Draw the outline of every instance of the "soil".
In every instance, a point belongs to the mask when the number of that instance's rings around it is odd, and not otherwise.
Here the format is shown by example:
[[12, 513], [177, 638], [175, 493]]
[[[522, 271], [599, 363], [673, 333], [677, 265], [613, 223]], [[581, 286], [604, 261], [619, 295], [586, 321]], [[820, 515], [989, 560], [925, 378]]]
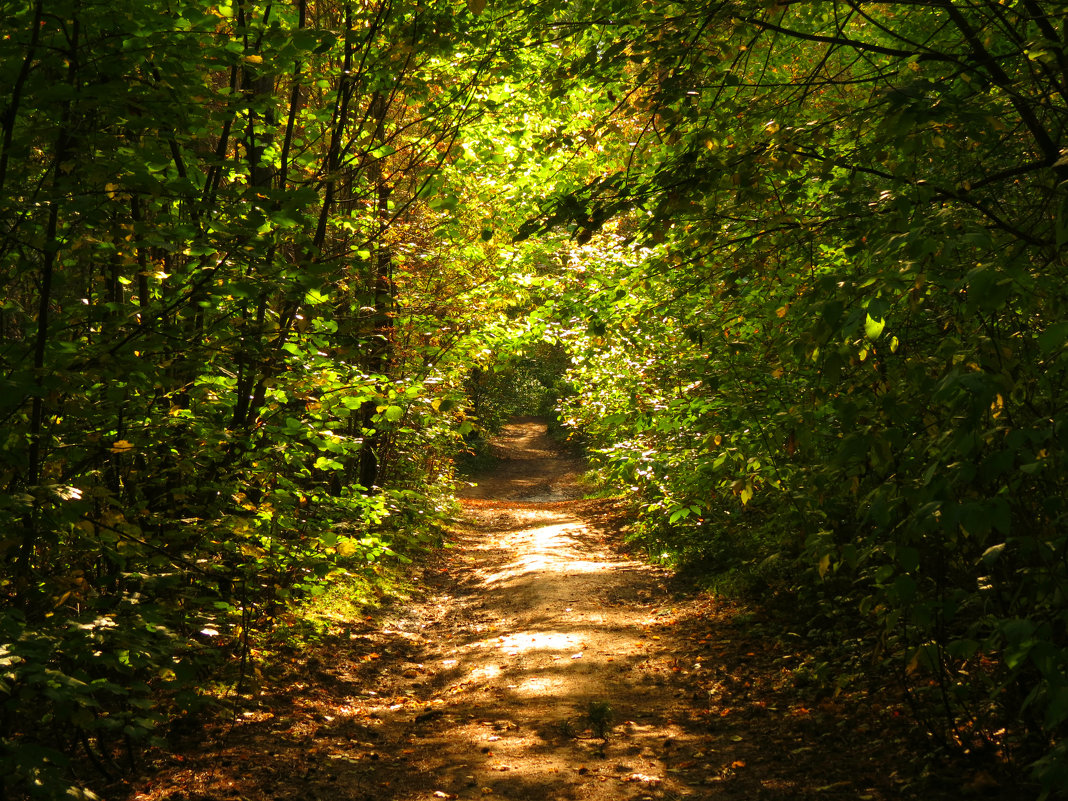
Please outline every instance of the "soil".
[[[585, 465], [553, 444], [540, 420], [515, 420], [495, 443], [497, 465], [462, 492], [464, 516], [449, 545], [419, 570], [423, 596], [399, 605], [385, 618], [353, 622], [326, 648], [296, 656], [266, 676], [257, 703], [228, 726], [212, 725], [175, 735], [174, 752], [161, 758], [154, 774], [125, 788], [124, 797], [143, 801], [209, 799], [340, 801], [463, 799], [583, 800], [708, 799], [806, 799], [868, 801], [939, 796], [906, 755], [913, 746], [903, 707], [886, 696], [834, 694], [804, 681], [806, 656], [788, 635], [770, 635], [757, 614], [694, 591], [674, 576], [629, 552], [619, 532], [621, 518], [616, 501], [582, 499], [575, 485]], [[988, 773], [976, 772], [945, 788], [945, 798], [1006, 790]]]

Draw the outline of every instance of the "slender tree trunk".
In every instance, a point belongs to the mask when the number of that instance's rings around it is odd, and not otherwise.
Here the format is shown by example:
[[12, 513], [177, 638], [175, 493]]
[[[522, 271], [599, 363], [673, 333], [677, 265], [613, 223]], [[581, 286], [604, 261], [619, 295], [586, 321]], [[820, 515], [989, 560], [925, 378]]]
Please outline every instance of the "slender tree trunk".
[[[69, 102], [64, 105], [59, 132], [56, 141], [52, 174], [52, 197], [49, 203], [40, 276], [40, 286], [33, 354], [35, 392], [32, 397], [28, 443], [26, 484], [32, 493], [41, 481], [45, 433], [45, 372], [47, 360], [53, 282], [57, 256], [61, 246], [58, 236], [63, 166], [68, 159], [72, 141], [71, 128], [71, 107]], [[24, 577], [29, 571], [32, 553], [38, 541], [39, 502], [35, 501], [33, 507], [23, 516], [23, 535], [17, 559], [16, 573]], [[78, 80], [79, 20], [75, 18], [69, 28], [68, 81], [73, 88]]]
[[31, 39], [21, 66], [12, 88], [8, 105], [0, 119], [0, 126], [2, 126], [2, 139], [0, 139], [0, 192], [4, 189], [14, 132], [23, 90], [35, 58], [39, 39], [43, 9], [43, 0], [38, 0], [34, 5], [34, 16], [30, 33]]
[[[386, 233], [390, 220], [390, 202], [391, 188], [386, 180], [381, 158], [374, 158], [369, 167], [376, 196], [376, 243], [373, 276], [373, 305], [372, 332], [368, 362], [368, 372], [372, 375], [384, 375], [388, 369], [393, 339], [392, 300], [392, 252], [386, 240]], [[365, 430], [374, 432], [367, 437], [360, 452], [359, 484], [370, 492], [378, 481], [380, 466], [381, 432], [374, 429], [373, 417], [377, 407], [377, 402], [366, 402], [362, 410]], [[379, 145], [385, 140], [385, 121], [388, 109], [388, 101], [382, 93], [376, 91], [371, 100], [370, 115], [376, 125], [372, 141]]]

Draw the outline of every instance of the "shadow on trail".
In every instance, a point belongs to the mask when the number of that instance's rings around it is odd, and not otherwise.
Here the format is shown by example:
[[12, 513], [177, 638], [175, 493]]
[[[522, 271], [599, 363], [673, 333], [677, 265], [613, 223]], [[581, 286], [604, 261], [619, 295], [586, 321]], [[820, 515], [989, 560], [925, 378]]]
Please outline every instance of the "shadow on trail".
[[888, 801], [896, 796], [876, 780], [877, 755], [854, 754], [852, 766], [839, 765], [851, 733], [788, 699], [778, 644], [753, 638], [711, 599], [684, 595], [667, 572], [629, 557], [605, 522], [611, 502], [579, 500], [540, 502], [507, 499], [520, 488], [538, 486], [573, 495], [581, 461], [557, 454], [539, 421], [523, 420], [508, 426], [496, 448], [520, 456], [504, 461], [466, 493], [464, 523], [448, 548], [422, 569], [426, 598], [395, 608], [385, 621], [355, 621], [317, 652], [266, 675], [257, 708], [242, 713], [235, 728], [159, 769], [159, 791], [132, 795], [139, 800], [432, 801], [439, 799], [634, 801], [662, 799], [799, 799]]

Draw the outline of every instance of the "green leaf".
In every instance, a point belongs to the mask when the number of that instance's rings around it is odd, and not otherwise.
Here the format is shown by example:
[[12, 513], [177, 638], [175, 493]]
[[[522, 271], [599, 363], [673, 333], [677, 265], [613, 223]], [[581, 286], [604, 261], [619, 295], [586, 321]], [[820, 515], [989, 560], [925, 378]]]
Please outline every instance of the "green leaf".
[[876, 319], [867, 313], [864, 325], [865, 336], [870, 340], [875, 341], [881, 336], [885, 327], [885, 319]]
[[917, 585], [914, 579], [910, 576], [902, 574], [895, 577], [893, 585], [893, 591], [892, 595], [897, 603], [907, 606], [912, 603], [917, 593]]
[[1053, 324], [1049, 326], [1037, 337], [1038, 343], [1043, 355], [1049, 356], [1062, 350], [1068, 342], [1068, 321], [1061, 321]]
[[1045, 718], [1046, 726], [1051, 732], [1068, 719], [1068, 687], [1062, 686], [1054, 691], [1046, 709]]
[[668, 523], [673, 524], [683, 519], [687, 518], [690, 514], [690, 509], [686, 507], [682, 507], [675, 510], [669, 517]]
[[1006, 543], [999, 543], [986, 549], [979, 560], [988, 565], [992, 564], [997, 561], [1001, 554], [1006, 549]]

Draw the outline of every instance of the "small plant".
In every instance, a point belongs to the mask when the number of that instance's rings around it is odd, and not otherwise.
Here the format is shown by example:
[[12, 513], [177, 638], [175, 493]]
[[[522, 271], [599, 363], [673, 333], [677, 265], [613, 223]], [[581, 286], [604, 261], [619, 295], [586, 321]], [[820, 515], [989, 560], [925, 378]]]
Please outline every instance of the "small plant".
[[615, 719], [615, 711], [608, 701], [601, 700], [589, 702], [586, 718], [592, 732], [606, 742]]

